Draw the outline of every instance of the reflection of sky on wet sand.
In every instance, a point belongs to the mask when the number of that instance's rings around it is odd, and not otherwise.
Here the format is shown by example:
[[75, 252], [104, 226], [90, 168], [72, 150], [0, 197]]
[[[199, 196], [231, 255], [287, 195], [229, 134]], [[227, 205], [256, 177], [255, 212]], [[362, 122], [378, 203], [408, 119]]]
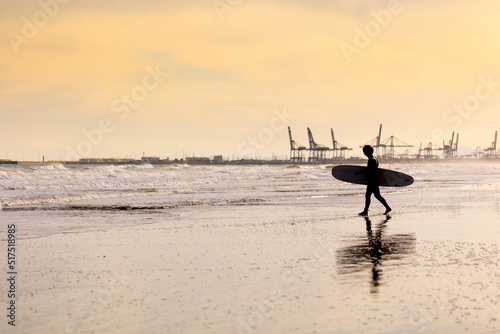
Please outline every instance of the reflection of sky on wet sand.
[[398, 234], [386, 235], [387, 222], [392, 218], [386, 215], [383, 221], [376, 224], [372, 229], [372, 220], [368, 217], [364, 217], [366, 224], [366, 237], [355, 238], [355, 244], [339, 249], [337, 253], [338, 273], [347, 280], [351, 277], [363, 272], [371, 272], [370, 285], [370, 293], [379, 293], [379, 287], [382, 283], [383, 273], [383, 266], [389, 264], [397, 265], [399, 260], [415, 252], [415, 234]]

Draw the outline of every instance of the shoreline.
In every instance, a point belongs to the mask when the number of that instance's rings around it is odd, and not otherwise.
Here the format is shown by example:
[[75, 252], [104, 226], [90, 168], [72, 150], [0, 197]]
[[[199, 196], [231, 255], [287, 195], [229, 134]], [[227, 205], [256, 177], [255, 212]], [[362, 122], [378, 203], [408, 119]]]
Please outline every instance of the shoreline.
[[[153, 165], [191, 165], [214, 166], [241, 165], [289, 165], [293, 166], [326, 165], [331, 164], [338, 165], [366, 163], [366, 159], [362, 158], [351, 158], [347, 159], [327, 159], [319, 161], [306, 162], [308, 161], [299, 162], [286, 160], [244, 160], [220, 161], [198, 162], [174, 161], [159, 161], [161, 162], [150, 161], [146, 162], [138, 160], [134, 160], [121, 162], [90, 162], [68, 161], [51, 160], [47, 161], [0, 161], [0, 165], [4, 166], [15, 165], [53, 165], [57, 164], [68, 165], [140, 165], [148, 164]], [[500, 163], [500, 158], [461, 158], [439, 159], [386, 159], [378, 158], [379, 162], [385, 164], [399, 163], [404, 164], [435, 164], [458, 163]]]

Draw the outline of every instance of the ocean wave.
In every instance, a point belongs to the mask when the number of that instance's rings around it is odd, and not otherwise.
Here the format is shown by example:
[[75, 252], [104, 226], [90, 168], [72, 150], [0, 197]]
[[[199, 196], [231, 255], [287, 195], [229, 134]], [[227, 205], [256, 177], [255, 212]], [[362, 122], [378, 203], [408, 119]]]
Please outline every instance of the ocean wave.
[[[195, 201], [216, 201], [238, 200], [244, 197], [253, 196], [266, 200], [270, 197], [282, 198], [292, 196], [334, 194], [338, 196], [364, 192], [363, 186], [344, 183], [332, 178], [329, 165], [303, 166], [294, 169], [289, 166], [224, 166], [154, 165], [149, 164], [133, 165], [55, 165], [28, 166], [24, 165], [12, 166], [0, 166], [0, 203], [4, 208], [9, 207], [51, 204], [114, 198], [177, 195], [168, 199], [174, 201], [173, 205], [184, 203], [186, 196], [192, 196]], [[414, 176], [415, 182], [411, 190], [405, 188], [404, 191], [412, 191], [447, 188], [458, 188], [470, 185], [500, 184], [499, 165], [474, 165], [474, 176], [470, 172], [470, 165], [453, 165], [453, 172], [448, 171], [451, 167], [447, 165], [393, 165], [385, 167], [410, 173]], [[390, 192], [389, 188], [384, 188], [383, 192]]]
[[[353, 192], [351, 193], [335, 193], [316, 195], [312, 194], [304, 195], [296, 195], [264, 197], [247, 197], [228, 199], [221, 199], [190, 201], [179, 201], [173, 204], [160, 205], [156, 204], [152, 205], [113, 205], [81, 204], [61, 205], [38, 205], [41, 204], [57, 204], [52, 198], [47, 198], [43, 200], [32, 200], [20, 201], [16, 203], [10, 203], [4, 206], [3, 210], [8, 211], [57, 211], [83, 210], [104, 211], [127, 211], [160, 210], [182, 208], [200, 206], [246, 205], [254, 205], [266, 203], [270, 203], [285, 202], [300, 199], [309, 199], [333, 197], [346, 196], [358, 196], [365, 193], [359, 192]], [[100, 197], [95, 195], [59, 198], [59, 204], [63, 202], [71, 202], [75, 200], [104, 199], [102, 198], [115, 198], [115, 196]], [[135, 193], [136, 196], [143, 196], [147, 194]], [[124, 194], [114, 194], [118, 197]]]

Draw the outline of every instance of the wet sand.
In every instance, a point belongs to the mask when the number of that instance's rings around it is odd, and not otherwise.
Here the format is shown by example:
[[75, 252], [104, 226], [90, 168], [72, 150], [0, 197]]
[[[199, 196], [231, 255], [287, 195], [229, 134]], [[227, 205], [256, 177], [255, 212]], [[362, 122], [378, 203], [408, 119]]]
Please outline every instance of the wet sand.
[[[362, 208], [363, 196], [312, 198], [295, 203], [267, 203], [259, 205], [230, 205], [214, 207], [183, 208], [175, 211], [176, 218], [164, 219], [159, 215], [146, 225], [117, 227], [96, 231], [53, 234], [48, 236], [19, 240], [19, 275], [18, 326], [7, 330], [14, 333], [500, 333], [500, 257], [499, 253], [500, 227], [500, 196], [496, 185], [455, 190], [392, 193], [384, 195], [394, 208], [390, 218], [381, 214], [383, 207], [374, 200], [368, 220], [355, 214]], [[119, 221], [126, 215], [133, 220], [136, 213], [124, 213], [107, 219]], [[5, 319], [0, 325], [4, 334], [6, 326]], [[8, 219], [8, 211], [1, 216]]]

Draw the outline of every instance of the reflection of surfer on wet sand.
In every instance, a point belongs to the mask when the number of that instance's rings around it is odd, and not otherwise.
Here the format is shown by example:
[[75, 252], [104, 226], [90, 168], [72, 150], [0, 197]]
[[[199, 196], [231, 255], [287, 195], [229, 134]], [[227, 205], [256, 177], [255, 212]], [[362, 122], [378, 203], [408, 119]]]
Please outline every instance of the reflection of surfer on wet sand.
[[373, 265], [372, 270], [372, 288], [377, 290], [382, 273], [381, 265], [382, 257], [382, 238], [383, 230], [385, 229], [387, 221], [392, 217], [387, 216], [385, 220], [380, 224], [378, 229], [373, 234], [371, 227], [371, 222], [369, 218], [365, 217], [366, 222], [366, 226], [367, 236], [369, 248], [369, 255]]
[[364, 217], [366, 224], [366, 240], [363, 240], [351, 246], [339, 249], [337, 253], [337, 260], [339, 267], [339, 273], [345, 275], [353, 274], [367, 270], [371, 270], [371, 275], [370, 284], [372, 293], [377, 293], [382, 277], [382, 268], [383, 262], [400, 259], [409, 254], [414, 253], [415, 243], [414, 234], [409, 234], [385, 235], [385, 230], [388, 222], [392, 217], [386, 216], [384, 220], [376, 225], [376, 229], [372, 230], [372, 222], [368, 217]]

